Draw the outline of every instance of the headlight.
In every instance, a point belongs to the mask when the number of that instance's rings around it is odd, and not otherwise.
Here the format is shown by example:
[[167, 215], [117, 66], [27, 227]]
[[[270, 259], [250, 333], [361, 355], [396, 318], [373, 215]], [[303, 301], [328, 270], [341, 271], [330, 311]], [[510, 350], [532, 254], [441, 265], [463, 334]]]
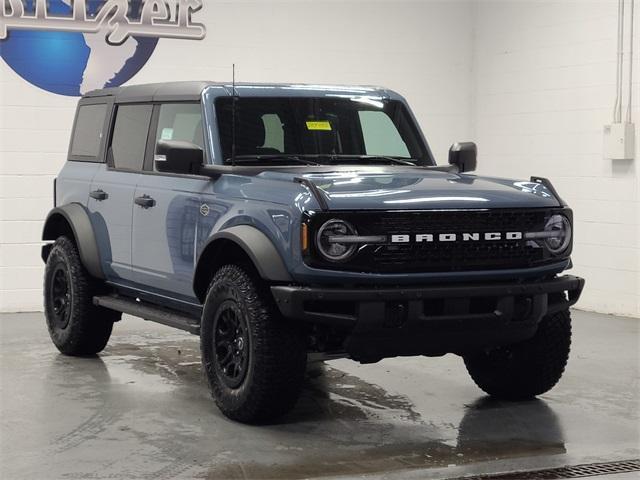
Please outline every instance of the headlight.
[[569, 246], [571, 241], [572, 231], [570, 221], [564, 215], [556, 214], [550, 217], [545, 226], [545, 230], [546, 236], [544, 240], [546, 247], [552, 254], [556, 255], [565, 251]]
[[341, 237], [352, 237], [357, 235], [357, 232], [353, 226], [344, 220], [333, 219], [324, 223], [317, 232], [316, 239], [316, 244], [319, 252], [328, 260], [334, 262], [338, 262], [345, 261], [357, 251], [357, 243], [349, 242], [348, 238], [344, 241], [340, 241]]

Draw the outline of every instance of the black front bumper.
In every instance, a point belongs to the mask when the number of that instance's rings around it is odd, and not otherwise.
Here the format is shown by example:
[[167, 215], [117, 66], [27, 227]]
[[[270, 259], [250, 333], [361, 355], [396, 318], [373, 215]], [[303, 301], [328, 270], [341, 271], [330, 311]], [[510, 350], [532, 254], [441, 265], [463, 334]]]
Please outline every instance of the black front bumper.
[[346, 332], [345, 349], [353, 358], [363, 361], [376, 361], [382, 358], [401, 355], [441, 355], [447, 353], [461, 354], [478, 349], [518, 342], [532, 337], [542, 316], [566, 309], [577, 302], [584, 286], [584, 279], [567, 275], [547, 280], [523, 283], [500, 283], [382, 288], [334, 288], [291, 286], [272, 286], [271, 290], [281, 313], [286, 317], [335, 327]]

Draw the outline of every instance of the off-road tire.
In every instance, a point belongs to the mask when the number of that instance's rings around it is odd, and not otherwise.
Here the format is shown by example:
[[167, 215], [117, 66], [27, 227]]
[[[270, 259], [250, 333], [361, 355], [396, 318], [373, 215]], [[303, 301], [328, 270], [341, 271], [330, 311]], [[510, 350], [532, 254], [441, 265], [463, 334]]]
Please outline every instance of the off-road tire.
[[[231, 264], [221, 267], [214, 276], [206, 296], [201, 325], [201, 349], [203, 369], [207, 377], [213, 398], [224, 415], [233, 420], [249, 424], [264, 423], [274, 420], [293, 408], [301, 392], [306, 366], [306, 347], [303, 335], [298, 326], [282, 318], [267, 286], [250, 267]], [[234, 331], [244, 332], [233, 341], [229, 340], [227, 324], [231, 324], [235, 320], [223, 320], [224, 315], [237, 316], [243, 327]], [[241, 342], [244, 350], [233, 350], [238, 354], [236, 364], [226, 364], [229, 343], [236, 346]], [[227, 376], [230, 371], [237, 374], [232, 380]], [[248, 355], [246, 360], [241, 360], [243, 353]], [[236, 367], [246, 361], [245, 368]], [[218, 342], [218, 349], [214, 348], [214, 342]]]
[[[77, 248], [74, 242], [66, 236], [61, 236], [55, 242], [47, 259], [44, 278], [44, 308], [48, 330], [52, 341], [61, 353], [73, 356], [84, 356], [93, 355], [103, 350], [109, 340], [114, 322], [120, 319], [121, 313], [93, 305], [93, 296], [104, 291], [104, 283], [90, 276], [81, 262]], [[66, 282], [66, 293], [60, 294], [60, 285]], [[54, 279], [59, 280], [54, 287]], [[64, 301], [59, 300], [64, 297]]]
[[563, 374], [569, 356], [571, 340], [571, 326], [570, 311], [558, 312], [543, 318], [534, 337], [524, 342], [490, 351], [464, 357], [465, 365], [474, 382], [485, 392], [494, 397], [506, 400], [526, 400], [545, 393], [555, 386]]

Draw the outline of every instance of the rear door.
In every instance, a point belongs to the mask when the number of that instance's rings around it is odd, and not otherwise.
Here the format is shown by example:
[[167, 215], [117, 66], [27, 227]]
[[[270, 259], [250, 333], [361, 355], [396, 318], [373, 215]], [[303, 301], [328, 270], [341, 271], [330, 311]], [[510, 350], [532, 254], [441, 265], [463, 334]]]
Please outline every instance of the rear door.
[[154, 166], [153, 159], [158, 139], [179, 140], [194, 143], [202, 148], [204, 144], [201, 105], [197, 103], [167, 103], [155, 106], [144, 174], [140, 177], [134, 197], [151, 199], [149, 207], [135, 206], [133, 213], [133, 273], [137, 283], [156, 294], [169, 293], [172, 298], [192, 303], [197, 303], [192, 287], [192, 283], [198, 247], [207, 237], [213, 225], [219, 216], [211, 204], [211, 179], [202, 176], [157, 172]]
[[132, 280], [131, 265], [132, 218], [135, 201], [135, 189], [143, 168], [148, 135], [152, 111], [152, 106], [148, 104], [120, 104], [115, 108], [112, 131], [107, 152], [107, 164], [102, 166], [95, 175], [90, 189], [88, 205], [102, 256], [103, 268], [109, 280], [126, 284]]

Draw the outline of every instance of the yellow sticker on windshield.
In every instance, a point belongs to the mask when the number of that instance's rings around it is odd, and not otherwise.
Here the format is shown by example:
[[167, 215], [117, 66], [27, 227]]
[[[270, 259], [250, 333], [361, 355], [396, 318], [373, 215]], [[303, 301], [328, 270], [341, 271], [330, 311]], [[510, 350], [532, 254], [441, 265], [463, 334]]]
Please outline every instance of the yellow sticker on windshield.
[[331, 131], [332, 129], [331, 125], [329, 121], [306, 121], [306, 125], [308, 130], [313, 131]]

